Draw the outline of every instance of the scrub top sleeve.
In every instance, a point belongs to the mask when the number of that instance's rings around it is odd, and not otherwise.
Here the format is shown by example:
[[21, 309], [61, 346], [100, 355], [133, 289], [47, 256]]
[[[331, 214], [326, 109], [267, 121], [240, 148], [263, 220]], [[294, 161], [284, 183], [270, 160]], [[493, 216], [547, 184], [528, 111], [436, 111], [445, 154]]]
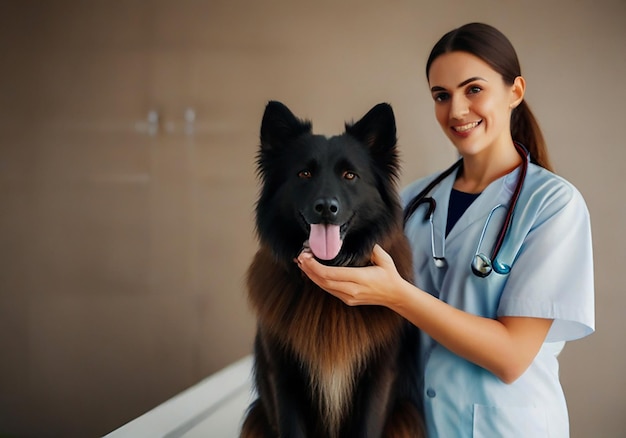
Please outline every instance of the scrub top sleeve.
[[[566, 193], [561, 192], [541, 208], [521, 246], [511, 270], [498, 307], [498, 316], [523, 316], [553, 319], [554, 321], [545, 342], [567, 341], [584, 337], [595, 330], [593, 264], [591, 234], [589, 214], [583, 198], [577, 190], [570, 186]], [[525, 206], [532, 210], [533, 206]]]

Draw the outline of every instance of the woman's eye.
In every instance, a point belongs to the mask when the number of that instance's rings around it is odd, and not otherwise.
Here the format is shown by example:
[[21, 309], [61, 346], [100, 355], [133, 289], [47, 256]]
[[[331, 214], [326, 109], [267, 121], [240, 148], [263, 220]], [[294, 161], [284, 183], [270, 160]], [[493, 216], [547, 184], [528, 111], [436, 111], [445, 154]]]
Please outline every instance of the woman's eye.
[[443, 102], [449, 99], [449, 94], [444, 92], [442, 92], [434, 95], [433, 97], [436, 102]]
[[481, 88], [477, 86], [470, 86], [468, 90], [468, 94], [476, 94], [483, 90]]
[[353, 180], [357, 178], [357, 175], [354, 173], [349, 171], [345, 171], [343, 175], [343, 178], [347, 180]]
[[312, 175], [310, 171], [306, 170], [303, 170], [298, 173], [298, 177], [304, 179], [308, 179], [312, 177]]

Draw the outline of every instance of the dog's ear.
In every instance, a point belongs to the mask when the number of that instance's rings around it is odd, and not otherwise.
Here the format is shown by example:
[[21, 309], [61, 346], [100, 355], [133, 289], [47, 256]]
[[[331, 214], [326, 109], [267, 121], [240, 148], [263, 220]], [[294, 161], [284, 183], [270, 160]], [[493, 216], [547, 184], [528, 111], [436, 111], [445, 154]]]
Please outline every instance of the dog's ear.
[[261, 147], [262, 150], [269, 150], [283, 146], [289, 141], [303, 134], [311, 133], [312, 126], [310, 121], [298, 119], [285, 105], [277, 101], [270, 101], [266, 106], [262, 121], [260, 133]]
[[375, 151], [383, 152], [394, 148], [397, 143], [395, 117], [392, 108], [388, 103], [380, 103], [374, 107], [358, 121], [352, 124], [346, 123], [345, 127], [346, 132]]
[[398, 169], [398, 156], [396, 146], [397, 141], [395, 117], [391, 106], [386, 103], [380, 103], [367, 112], [360, 120], [355, 123], [351, 124], [346, 123], [345, 128], [347, 133], [368, 147], [375, 163], [385, 166], [393, 175], [397, 175]]

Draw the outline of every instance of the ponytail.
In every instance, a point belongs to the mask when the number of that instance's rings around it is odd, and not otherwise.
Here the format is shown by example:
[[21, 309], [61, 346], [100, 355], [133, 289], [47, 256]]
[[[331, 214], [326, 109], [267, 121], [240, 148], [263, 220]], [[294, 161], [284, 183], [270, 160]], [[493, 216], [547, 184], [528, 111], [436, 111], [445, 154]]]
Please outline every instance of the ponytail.
[[545, 141], [538, 123], [526, 101], [523, 99], [519, 106], [513, 110], [511, 118], [511, 132], [513, 140], [520, 143], [526, 147], [530, 155], [530, 161], [550, 171], [554, 171], [550, 161]]

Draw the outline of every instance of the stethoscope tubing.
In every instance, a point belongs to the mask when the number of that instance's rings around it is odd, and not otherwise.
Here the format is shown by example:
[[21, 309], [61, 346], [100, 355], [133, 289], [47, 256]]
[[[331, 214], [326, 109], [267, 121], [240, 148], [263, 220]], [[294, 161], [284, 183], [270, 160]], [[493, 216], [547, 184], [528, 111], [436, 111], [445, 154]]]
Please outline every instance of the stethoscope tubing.
[[423, 203], [425, 199], [433, 199], [433, 203], [427, 213], [427, 217], [433, 213], [436, 205], [433, 198], [426, 198], [426, 195], [431, 191], [452, 173], [462, 165], [462, 159], [460, 159], [439, 175], [424, 189], [409, 202], [405, 208], [404, 213], [404, 224], [406, 225], [409, 219], [418, 207]]
[[506, 235], [510, 227], [512, 220], [514, 211], [516, 206], [527, 174], [528, 166], [527, 151], [523, 146], [517, 143], [514, 143], [515, 147], [522, 158], [522, 163], [516, 186], [513, 194], [511, 198], [510, 203], [502, 230], [497, 239], [492, 256], [494, 262], [503, 244]]
[[[494, 270], [502, 275], [510, 272], [510, 266], [502, 264], [496, 260], [512, 222], [513, 216], [528, 170], [528, 153], [524, 146], [514, 141], [514, 145], [522, 160], [522, 164], [515, 188], [508, 207], [504, 222], [499, 232], [490, 258], [479, 252], [486, 230], [487, 225], [496, 209], [503, 205], [499, 204], [491, 210], [480, 237], [477, 249], [471, 264], [472, 272], [479, 277], [486, 277]], [[431, 249], [434, 262], [437, 267], [442, 267], [446, 265], [444, 252], [440, 258], [435, 255], [433, 217], [437, 202], [431, 197], [426, 196], [446, 178], [462, 165], [463, 159], [461, 158], [451, 166], [439, 175], [408, 203], [404, 211], [404, 226], [419, 206], [424, 203], [429, 204], [424, 220], [429, 220], [431, 227]], [[476, 261], [479, 257], [480, 264]]]

